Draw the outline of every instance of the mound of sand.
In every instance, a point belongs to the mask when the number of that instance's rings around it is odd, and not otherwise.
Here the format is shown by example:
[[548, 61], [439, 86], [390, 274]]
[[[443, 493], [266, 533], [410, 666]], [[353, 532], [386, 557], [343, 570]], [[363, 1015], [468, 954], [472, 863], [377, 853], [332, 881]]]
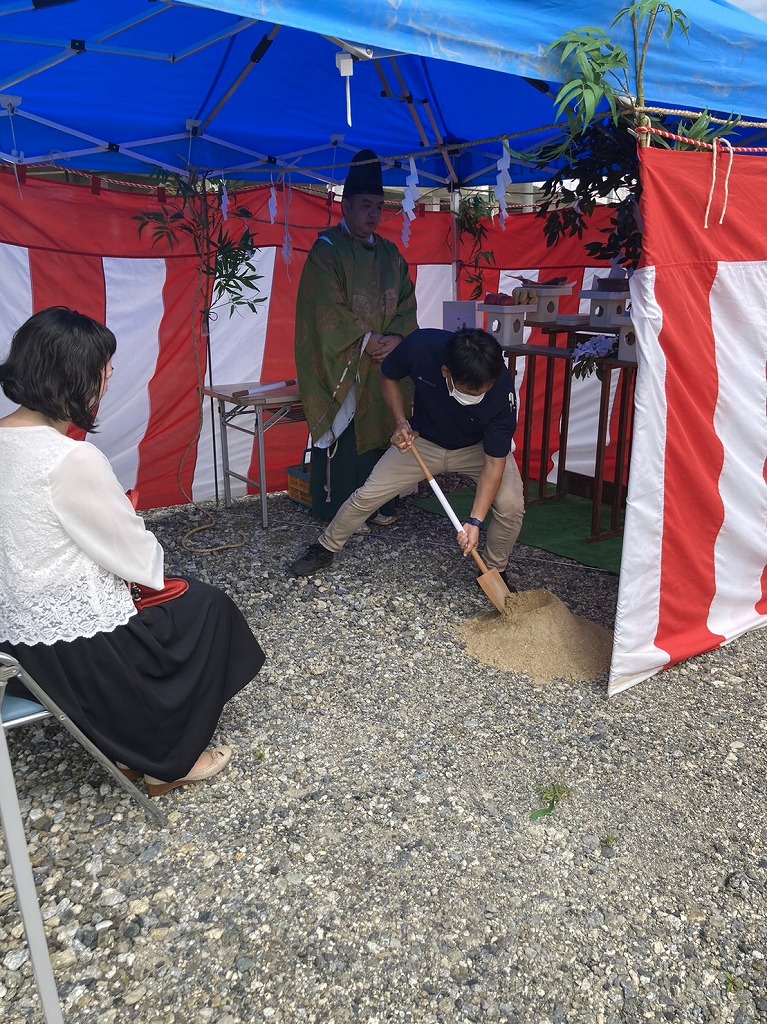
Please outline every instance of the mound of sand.
[[530, 676], [537, 683], [550, 682], [556, 679], [591, 681], [606, 673], [609, 668], [613, 637], [612, 631], [574, 614], [557, 598], [546, 590], [541, 589], [510, 595], [506, 600], [505, 613], [501, 616], [494, 612], [469, 621], [461, 627], [461, 634], [469, 654], [489, 666]]

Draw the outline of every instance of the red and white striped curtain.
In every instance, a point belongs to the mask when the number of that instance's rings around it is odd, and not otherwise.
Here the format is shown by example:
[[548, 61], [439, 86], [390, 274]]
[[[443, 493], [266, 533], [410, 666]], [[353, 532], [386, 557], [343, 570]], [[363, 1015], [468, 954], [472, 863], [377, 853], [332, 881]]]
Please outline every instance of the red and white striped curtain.
[[[30, 179], [18, 181], [8, 172], [0, 174], [0, 274], [4, 293], [0, 309], [0, 356], [6, 352], [13, 331], [35, 311], [57, 303], [69, 306], [109, 324], [118, 339], [114, 376], [99, 415], [100, 430], [92, 439], [108, 455], [123, 486], [137, 488], [143, 509], [211, 498], [215, 491], [214, 466], [221, 467], [219, 439], [213, 439], [210, 403], [199, 398], [200, 383], [230, 384], [245, 381], [274, 381], [296, 377], [293, 350], [295, 296], [305, 255], [320, 232], [339, 217], [340, 206], [295, 190], [279, 193], [276, 219], [270, 224], [268, 187], [243, 191], [236, 199], [253, 214], [261, 302], [256, 313], [219, 311], [210, 324], [210, 358], [200, 339], [198, 262], [183, 235], [174, 250], [138, 237], [136, 215], [159, 208], [156, 190], [137, 195]], [[486, 291], [511, 290], [518, 282], [510, 275], [515, 272], [544, 279], [563, 274], [575, 284], [573, 295], [562, 300], [563, 313], [579, 311], [578, 290], [589, 286], [596, 268], [584, 268], [583, 240], [569, 238], [553, 249], [547, 247], [540, 220], [528, 213], [508, 218], [505, 232], [491, 224], [483, 248], [494, 251], [495, 263], [484, 272]], [[412, 223], [409, 248], [403, 249], [416, 284], [419, 324], [423, 327], [442, 327], [442, 301], [452, 298], [452, 221], [449, 213], [424, 212]], [[599, 398], [597, 380], [575, 381], [569, 430], [568, 469], [592, 476]], [[298, 462], [307, 439], [307, 428], [292, 424], [267, 433], [267, 477], [270, 491], [285, 490], [287, 467]], [[248, 435], [233, 433], [230, 446], [231, 468], [244, 475], [256, 476], [257, 458]], [[401, 246], [402, 215], [386, 215], [380, 232]], [[517, 361], [517, 390], [522, 396], [525, 360]], [[286, 265], [283, 255], [286, 229], [290, 235], [291, 259]], [[551, 471], [555, 466], [558, 428], [555, 415]], [[470, 288], [461, 278], [458, 298], [467, 298]], [[606, 222], [606, 213], [596, 221], [590, 239]], [[232, 481], [233, 494], [245, 493], [245, 485]], [[0, 394], [0, 413], [11, 406]]]
[[639, 364], [633, 447], [610, 689], [612, 694], [686, 658], [716, 648], [767, 621], [767, 159], [736, 153], [730, 169], [727, 153], [713, 154], [642, 149], [644, 262], [631, 281], [632, 317], [637, 334]]

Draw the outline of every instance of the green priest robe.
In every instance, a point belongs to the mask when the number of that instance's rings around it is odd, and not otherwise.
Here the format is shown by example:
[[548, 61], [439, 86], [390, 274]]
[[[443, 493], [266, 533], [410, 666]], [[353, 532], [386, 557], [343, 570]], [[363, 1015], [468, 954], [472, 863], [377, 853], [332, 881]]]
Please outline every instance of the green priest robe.
[[357, 377], [357, 401], [354, 422], [358, 454], [387, 447], [394, 425], [380, 391], [380, 366], [366, 354], [359, 355], [361, 342], [367, 331], [405, 336], [417, 329], [415, 291], [404, 259], [394, 244], [375, 234], [373, 244], [355, 239], [343, 228], [339, 226], [324, 231], [309, 252], [299, 285], [296, 318], [295, 355], [302, 404], [315, 442], [329, 429], [351, 386]]

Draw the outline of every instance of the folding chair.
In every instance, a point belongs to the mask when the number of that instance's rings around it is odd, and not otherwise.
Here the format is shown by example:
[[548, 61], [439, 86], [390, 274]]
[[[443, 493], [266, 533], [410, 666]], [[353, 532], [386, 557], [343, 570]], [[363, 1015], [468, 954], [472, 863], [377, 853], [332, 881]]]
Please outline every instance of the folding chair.
[[[0, 704], [4, 729], [49, 716], [54, 717], [130, 796], [140, 804], [149, 815], [162, 825], [168, 825], [166, 816], [121, 772], [119, 768], [92, 743], [19, 663], [16, 659], [0, 651]], [[22, 706], [22, 713], [31, 711], [28, 705], [35, 702], [41, 706], [35, 718], [12, 721], [6, 721], [5, 701], [9, 699], [13, 702], [10, 707], [20, 707], [18, 700], [4, 694], [8, 680], [17, 677], [32, 696], [32, 701], [25, 701], [26, 709]]]
[[[46, 1024], [63, 1024], [63, 1020], [38, 901], [5, 733], [9, 729], [54, 717], [129, 794], [160, 824], [167, 825], [166, 816], [139, 791], [102, 752], [98, 750], [13, 657], [0, 651], [0, 717], [2, 724], [0, 731], [0, 817], [5, 835], [7, 851], [30, 953], [30, 957], [42, 1004]], [[7, 680], [18, 677], [34, 699], [21, 698], [6, 693]]]

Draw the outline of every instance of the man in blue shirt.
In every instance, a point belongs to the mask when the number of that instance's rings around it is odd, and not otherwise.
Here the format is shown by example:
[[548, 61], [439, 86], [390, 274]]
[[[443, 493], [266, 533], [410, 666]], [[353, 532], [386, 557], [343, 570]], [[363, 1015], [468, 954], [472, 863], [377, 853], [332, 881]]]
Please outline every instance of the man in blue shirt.
[[[430, 328], [412, 332], [381, 364], [381, 391], [396, 423], [391, 446], [376, 465], [367, 481], [350, 496], [315, 543], [289, 567], [295, 576], [305, 576], [329, 565], [356, 529], [386, 501], [419, 483], [425, 477], [409, 450], [416, 437], [418, 450], [432, 474], [455, 473], [472, 477], [477, 484], [472, 510], [456, 540], [466, 557], [477, 547], [483, 522], [492, 506], [493, 516], [487, 532], [485, 559], [489, 568], [504, 572], [521, 527], [524, 512], [522, 482], [514, 459], [510, 452], [516, 421], [516, 403], [513, 383], [496, 339], [481, 329], [465, 328], [455, 333]], [[407, 420], [399, 381], [409, 377], [415, 388], [413, 415]]]

